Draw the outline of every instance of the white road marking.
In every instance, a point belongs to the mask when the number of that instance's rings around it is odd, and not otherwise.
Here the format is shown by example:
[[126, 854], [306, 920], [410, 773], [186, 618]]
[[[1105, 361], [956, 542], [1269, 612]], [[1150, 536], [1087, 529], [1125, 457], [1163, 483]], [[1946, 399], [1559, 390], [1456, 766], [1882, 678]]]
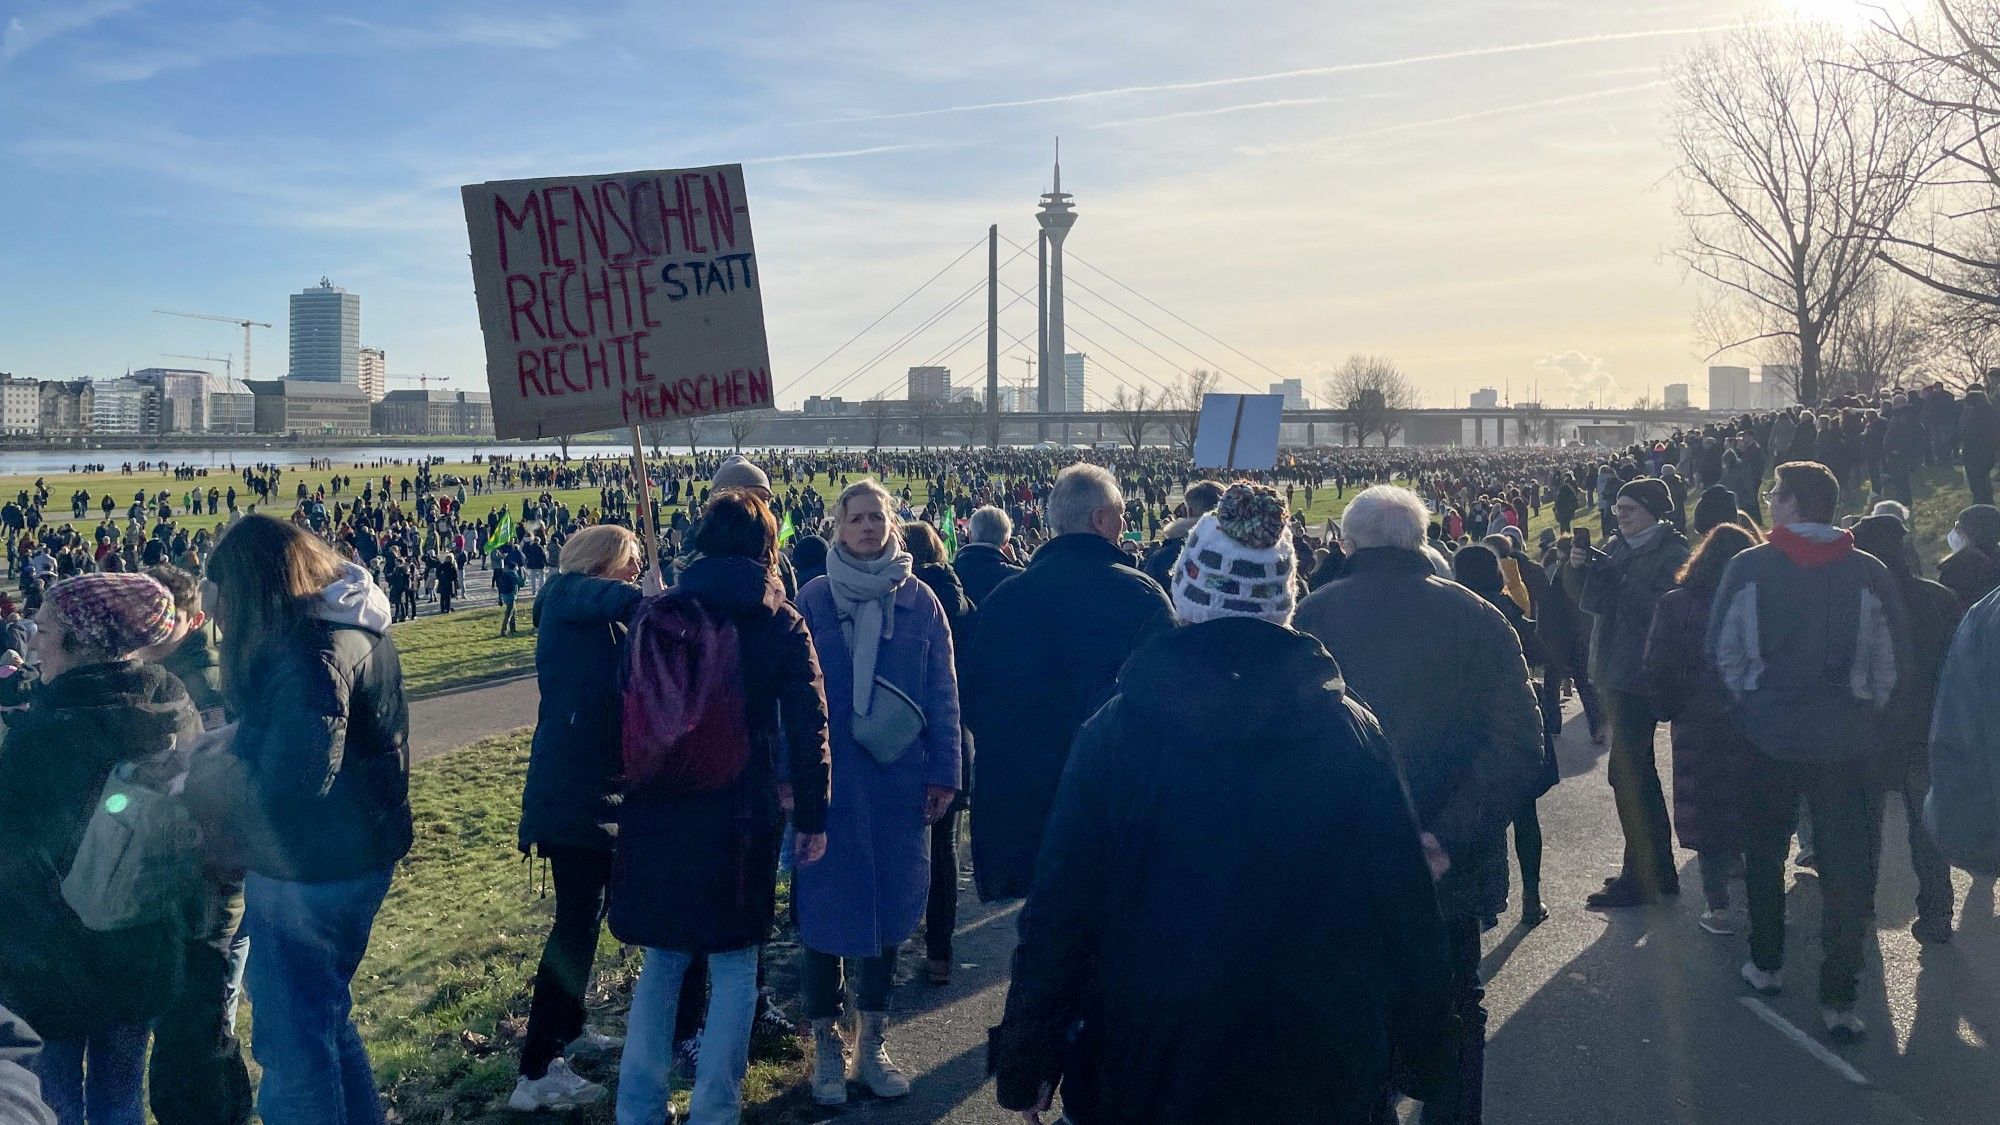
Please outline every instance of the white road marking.
[[1741, 996], [1740, 1002], [1766, 1023], [1773, 1027], [1788, 1039], [1852, 1084], [1863, 1087], [1871, 1086], [1870, 1080], [1809, 1034], [1784, 1018], [1755, 996]]

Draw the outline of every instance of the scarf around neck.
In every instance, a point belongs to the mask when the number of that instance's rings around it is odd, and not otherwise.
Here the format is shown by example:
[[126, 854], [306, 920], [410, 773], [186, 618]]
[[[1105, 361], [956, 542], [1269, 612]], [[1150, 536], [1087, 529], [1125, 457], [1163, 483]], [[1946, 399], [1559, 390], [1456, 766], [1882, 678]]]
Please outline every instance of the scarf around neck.
[[836, 543], [827, 554], [826, 573], [845, 638], [850, 646], [853, 672], [852, 709], [856, 715], [870, 714], [877, 658], [882, 640], [893, 638], [894, 616], [891, 608], [897, 591], [912, 575], [912, 559], [899, 543], [895, 544], [874, 560], [858, 560]]

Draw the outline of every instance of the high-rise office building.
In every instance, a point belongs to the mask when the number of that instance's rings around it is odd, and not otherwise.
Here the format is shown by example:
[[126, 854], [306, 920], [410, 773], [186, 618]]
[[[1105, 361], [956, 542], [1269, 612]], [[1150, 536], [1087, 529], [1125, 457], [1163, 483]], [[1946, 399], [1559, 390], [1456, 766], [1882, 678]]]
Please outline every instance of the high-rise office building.
[[359, 296], [335, 286], [324, 276], [317, 285], [290, 296], [290, 378], [298, 380], [360, 385]]
[[90, 425], [91, 432], [97, 434], [131, 436], [158, 435], [161, 409], [158, 390], [144, 381], [131, 376], [95, 382]]
[[1302, 379], [1290, 378], [1269, 384], [1269, 394], [1280, 395], [1284, 398], [1283, 408], [1292, 410], [1303, 409], [1306, 405]]
[[907, 370], [907, 399], [912, 402], [923, 399], [946, 400], [951, 397], [951, 377], [949, 368], [937, 366], [913, 366]]
[[381, 401], [387, 392], [386, 355], [382, 349], [362, 346], [358, 353], [358, 382], [364, 394], [371, 403]]
[[1663, 390], [1663, 398], [1664, 406], [1669, 409], [1687, 409], [1691, 405], [1689, 384], [1666, 384]]
[[1708, 409], [1735, 411], [1753, 409], [1750, 373], [1748, 367], [1728, 366], [1710, 366], [1708, 370]]
[[1499, 393], [1497, 389], [1488, 387], [1477, 390], [1470, 397], [1469, 406], [1473, 409], [1496, 409], [1499, 404]]
[[1085, 403], [1088, 378], [1088, 362], [1086, 353], [1068, 352], [1064, 354], [1063, 402], [1062, 408], [1069, 411], [1082, 411], [1088, 409]]
[[1776, 410], [1795, 404], [1797, 400], [1796, 391], [1799, 375], [1799, 366], [1788, 364], [1766, 364], [1760, 368], [1760, 381], [1755, 388], [1754, 401], [1748, 405], [1753, 409]]

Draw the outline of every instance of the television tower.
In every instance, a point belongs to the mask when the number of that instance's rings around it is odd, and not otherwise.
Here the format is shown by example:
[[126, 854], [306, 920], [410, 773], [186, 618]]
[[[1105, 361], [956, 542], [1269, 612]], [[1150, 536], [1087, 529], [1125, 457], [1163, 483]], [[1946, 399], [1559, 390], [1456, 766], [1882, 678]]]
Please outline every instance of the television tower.
[[1066, 347], [1064, 333], [1064, 298], [1062, 252], [1063, 241], [1076, 219], [1070, 195], [1060, 189], [1060, 146], [1057, 138], [1052, 190], [1042, 195], [1037, 217], [1047, 252], [1047, 268], [1044, 306], [1040, 311], [1044, 330], [1041, 334], [1042, 346], [1039, 368], [1038, 405], [1043, 414], [1054, 409], [1055, 388], [1066, 384]]

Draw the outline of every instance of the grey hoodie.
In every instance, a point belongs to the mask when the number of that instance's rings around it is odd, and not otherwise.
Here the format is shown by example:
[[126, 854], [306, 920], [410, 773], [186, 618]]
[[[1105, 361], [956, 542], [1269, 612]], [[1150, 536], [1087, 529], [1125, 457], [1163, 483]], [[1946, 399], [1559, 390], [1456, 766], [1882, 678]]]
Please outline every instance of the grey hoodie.
[[314, 616], [332, 623], [356, 626], [378, 634], [386, 633], [393, 618], [392, 607], [386, 595], [375, 583], [369, 572], [357, 564], [349, 563], [343, 565], [341, 576], [321, 592], [319, 603], [313, 607]]

